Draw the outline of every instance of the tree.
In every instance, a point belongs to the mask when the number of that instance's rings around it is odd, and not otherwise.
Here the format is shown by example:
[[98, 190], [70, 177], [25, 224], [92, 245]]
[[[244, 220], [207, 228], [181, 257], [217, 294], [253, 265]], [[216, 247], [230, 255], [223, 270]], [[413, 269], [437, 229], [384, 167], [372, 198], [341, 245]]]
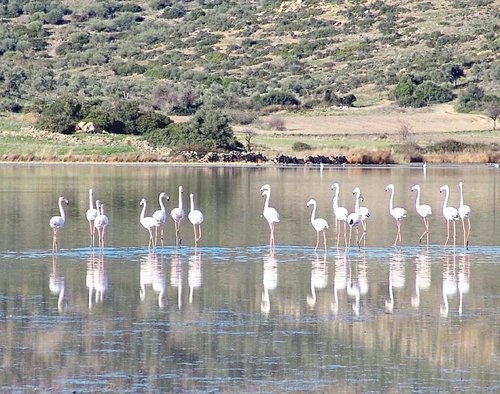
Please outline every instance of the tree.
[[497, 120], [500, 115], [500, 99], [499, 101], [497, 97], [497, 100], [489, 102], [485, 104], [485, 111], [487, 115], [493, 122], [493, 130], [496, 130], [496, 122]]
[[80, 113], [82, 106], [80, 102], [70, 97], [61, 97], [50, 104], [43, 109], [40, 118], [36, 124], [39, 128], [48, 130], [54, 132], [65, 134], [72, 134], [75, 130], [75, 125], [80, 119], [81, 114]]
[[449, 82], [453, 83], [454, 87], [456, 87], [456, 81], [460, 78], [465, 76], [464, 70], [463, 69], [460, 65], [456, 64], [450, 64], [452, 65], [447, 65], [444, 70], [446, 77]]

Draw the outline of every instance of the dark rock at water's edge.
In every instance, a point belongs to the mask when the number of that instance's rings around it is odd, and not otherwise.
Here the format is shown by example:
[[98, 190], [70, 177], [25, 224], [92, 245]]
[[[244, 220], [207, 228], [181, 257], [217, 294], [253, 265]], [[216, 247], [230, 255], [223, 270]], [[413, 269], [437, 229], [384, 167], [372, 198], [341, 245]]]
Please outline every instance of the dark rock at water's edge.
[[247, 163], [264, 163], [269, 162], [278, 164], [291, 165], [319, 164], [336, 165], [349, 163], [345, 155], [331, 156], [331, 157], [320, 155], [301, 158], [279, 154], [274, 158], [270, 159], [259, 152], [241, 152], [237, 151], [225, 152], [209, 152], [201, 156], [198, 152], [192, 151], [185, 151], [180, 154], [186, 161], [196, 161], [208, 163], [215, 163], [219, 162], [232, 163], [242, 162]]

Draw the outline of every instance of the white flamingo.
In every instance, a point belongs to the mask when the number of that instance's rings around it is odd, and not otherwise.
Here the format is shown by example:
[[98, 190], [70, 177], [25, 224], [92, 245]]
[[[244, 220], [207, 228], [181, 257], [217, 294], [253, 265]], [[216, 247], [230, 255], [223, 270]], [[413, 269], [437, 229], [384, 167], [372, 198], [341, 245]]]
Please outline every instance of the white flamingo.
[[421, 242], [422, 238], [427, 234], [427, 242], [428, 244], [429, 227], [428, 216], [432, 215], [432, 210], [430, 206], [426, 204], [420, 204], [420, 198], [421, 190], [419, 184], [412, 186], [411, 191], [416, 191], [417, 193], [415, 204], [416, 210], [418, 214], [422, 217], [425, 229], [418, 241]]
[[109, 223], [109, 219], [108, 218], [104, 213], [104, 203], [100, 203], [98, 199], [96, 202], [97, 209], [99, 213], [95, 219], [94, 222], [94, 226], [96, 230], [97, 228], [98, 233], [98, 237], [99, 245], [100, 248], [104, 248], [104, 240], [106, 227], [107, 227]]
[[336, 239], [336, 243], [337, 247], [339, 246], [340, 234], [339, 232], [341, 223], [343, 222], [344, 232], [344, 238], [346, 248], [347, 246], [347, 223], [348, 211], [345, 207], [339, 206], [338, 202], [339, 198], [339, 183], [333, 183], [330, 190], [336, 190], [333, 199], [333, 207], [334, 215], [336, 219], [336, 230], [337, 234]]
[[[360, 206], [359, 209], [360, 216], [363, 229], [363, 233], [359, 240], [358, 244], [360, 244], [362, 240], [366, 240], [367, 227], [367, 223], [366, 222], [370, 217], [371, 214], [369, 209], [368, 208], [364, 206]], [[364, 201], [364, 197], [361, 195], [360, 197], [361, 201]]]
[[60, 213], [60, 215], [51, 217], [49, 221], [49, 225], [53, 230], [53, 242], [52, 247], [53, 251], [57, 249], [57, 231], [63, 228], [65, 224], [66, 220], [66, 214], [63, 205], [64, 202], [67, 206], [69, 204], [68, 200], [64, 197], [59, 197], [58, 201], [58, 205]]
[[[462, 222], [463, 231], [464, 237], [464, 247], [468, 248], [470, 232], [471, 230], [470, 216], [471, 218], [472, 211], [469, 205], [464, 205], [463, 190], [463, 182], [461, 181], [459, 182], [460, 196], [460, 204], [458, 210], [459, 215]], [[465, 219], [467, 219], [468, 226], [467, 233], [465, 227]]]
[[274, 233], [275, 227], [275, 223], [277, 223], [281, 220], [278, 211], [274, 208], [269, 206], [269, 202], [271, 193], [271, 185], [267, 184], [261, 187], [262, 196], [265, 197], [265, 202], [263, 212], [264, 217], [267, 221], [269, 225], [270, 231], [270, 237], [269, 239], [270, 247], [274, 247], [275, 243]]
[[175, 208], [171, 210], [170, 214], [172, 218], [174, 221], [175, 226], [176, 246], [179, 246], [181, 242], [180, 235], [180, 224], [183, 219], [184, 219], [185, 215], [183, 208], [182, 200], [183, 188], [181, 185], [178, 190], [179, 190], [178, 194], [179, 198], [178, 207]]
[[169, 201], [169, 197], [166, 192], [161, 192], [158, 198], [160, 209], [155, 211], [152, 216], [154, 219], [158, 220], [159, 224], [155, 230], [155, 243], [157, 244], [158, 227], [160, 229], [160, 233], [161, 245], [164, 246], [164, 226], [167, 220], [167, 214], [165, 206], [163, 200], [166, 198], [167, 201]]
[[316, 245], [314, 250], [316, 251], [319, 244], [319, 233], [323, 231], [324, 245], [325, 253], [327, 249], [326, 241], [326, 237], [325, 230], [329, 228], [326, 220], [322, 218], [317, 218], [315, 217], [317, 205], [316, 200], [312, 199], [308, 201], [307, 206], [308, 207], [312, 205], [313, 209], [311, 215], [311, 223], [314, 229], [316, 230], [317, 234], [317, 240]]
[[407, 212], [406, 209], [399, 207], [393, 207], [394, 191], [394, 184], [390, 184], [386, 186], [385, 191], [391, 190], [391, 193], [389, 205], [389, 211], [391, 216], [396, 220], [397, 228], [397, 232], [395, 241], [394, 246], [396, 246], [398, 241], [401, 242], [401, 220], [407, 216]]
[[446, 240], [444, 246], [448, 246], [447, 245], [449, 238], [449, 226], [451, 220], [453, 223], [453, 242], [455, 246], [456, 238], [456, 221], [459, 220], [459, 214], [457, 209], [451, 206], [447, 206], [449, 197], [449, 189], [448, 185], [444, 185], [440, 188], [440, 192], [445, 191], [445, 197], [442, 210], [443, 215], [447, 222], [447, 235]]
[[188, 215], [188, 220], [192, 223], [194, 232], [195, 247], [197, 247], [198, 243], [198, 242], [201, 238], [202, 234], [201, 229], [201, 224], [204, 220], [203, 213], [199, 210], [195, 209], [194, 202], [194, 197], [193, 193], [190, 193], [190, 211]]
[[98, 214], [98, 210], [94, 207], [94, 195], [93, 190], [91, 187], [89, 190], [89, 208], [86, 212], [86, 218], [89, 223], [89, 230], [91, 239], [91, 243], [93, 247], [94, 245], [94, 237], [95, 233], [94, 222]]
[[150, 236], [149, 239], [148, 248], [152, 248], [155, 249], [156, 245], [153, 235], [153, 228], [159, 226], [159, 220], [152, 217], [146, 217], [145, 214], [147, 204], [145, 198], [141, 198], [143, 199], [139, 202], [143, 207], [141, 211], [140, 218], [140, 222], [143, 227], [148, 230]]
[[361, 219], [360, 208], [360, 204], [359, 204], [361, 196], [361, 192], [358, 186], [352, 192], [355, 197], [354, 212], [348, 215], [347, 222], [350, 227], [349, 237], [348, 248], [350, 248], [352, 236], [352, 228], [356, 226], [356, 241], [359, 247], [358, 230], [360, 226], [358, 225], [362, 223]]

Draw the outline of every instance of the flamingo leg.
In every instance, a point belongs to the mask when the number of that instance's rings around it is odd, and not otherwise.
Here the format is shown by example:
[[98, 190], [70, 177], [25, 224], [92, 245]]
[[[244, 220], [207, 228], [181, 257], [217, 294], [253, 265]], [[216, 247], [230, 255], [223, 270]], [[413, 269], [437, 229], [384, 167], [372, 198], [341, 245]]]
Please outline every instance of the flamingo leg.
[[[199, 234], [197, 239], [200, 240], [202, 236], [202, 233], [201, 224], [198, 224], [198, 234]], [[274, 243], [274, 231], [273, 233], [273, 245]]]
[[316, 251], [319, 244], [319, 231], [317, 231], [317, 240], [316, 245], [314, 251]]
[[397, 228], [397, 232], [394, 244], [394, 246], [396, 246], [399, 238], [399, 222], [400, 221], [396, 220]]
[[449, 239], [449, 221], [447, 221], [447, 235], [446, 240], [444, 246], [445, 247], [446, 247]]
[[468, 225], [467, 237], [466, 248], [468, 249], [469, 244], [469, 240], [471, 229], [471, 224], [469, 216], [467, 219]]
[[196, 224], [193, 224], [194, 237], [195, 243], [195, 247], [197, 247], [197, 240], [198, 242], [197, 233]]
[[340, 231], [339, 220], [336, 220], [336, 246], [338, 249], [339, 245], [340, 235], [339, 229]]
[[349, 237], [349, 242], [347, 248], [348, 249], [350, 248], [352, 236], [352, 226], [350, 226]]
[[453, 243], [454, 247], [456, 243], [456, 224], [454, 220], [453, 222]]
[[324, 230], [323, 230], [324, 246], [325, 254], [327, 250], [326, 238], [326, 234]]

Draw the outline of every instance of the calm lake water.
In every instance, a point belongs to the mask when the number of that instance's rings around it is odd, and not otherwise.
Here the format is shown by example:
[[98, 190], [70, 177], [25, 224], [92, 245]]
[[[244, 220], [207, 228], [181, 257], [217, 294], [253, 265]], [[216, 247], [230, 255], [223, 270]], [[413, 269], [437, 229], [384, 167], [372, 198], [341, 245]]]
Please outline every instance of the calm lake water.
[[[425, 173], [420, 167], [344, 168], [294, 168], [188, 167], [112, 165], [22, 165], [0, 164], [0, 267], [1, 391], [12, 392], [222, 392], [494, 392], [500, 392], [500, 273], [499, 170], [491, 167], [428, 167]], [[148, 232], [139, 224], [140, 199], [147, 198], [147, 216], [158, 208], [158, 193], [168, 192], [167, 212], [178, 205], [178, 185], [184, 186], [184, 210], [189, 211], [189, 193], [194, 193], [196, 205], [204, 214], [203, 237], [195, 250], [192, 227], [187, 219], [181, 224], [182, 247], [176, 247], [173, 221], [166, 222], [165, 246], [148, 251]], [[353, 188], [359, 186], [364, 197], [363, 204], [371, 210], [365, 247], [335, 248], [335, 223], [332, 211], [332, 182], [340, 183], [340, 204], [353, 211]], [[473, 208], [470, 248], [464, 249], [461, 222], [457, 223], [456, 243], [443, 248], [447, 227], [441, 211], [444, 196], [438, 191], [444, 183], [450, 186], [450, 205], [459, 206], [458, 181], [464, 181], [464, 202]], [[109, 221], [105, 249], [91, 248], [86, 213], [90, 186], [105, 205]], [[268, 224], [261, 216], [264, 202], [259, 189], [265, 182], [272, 185], [270, 204], [282, 214], [276, 229], [276, 246], [273, 252], [268, 247]], [[317, 215], [328, 220], [328, 251], [314, 251], [316, 236], [306, 204], [311, 197], [318, 201]], [[432, 206], [429, 243], [418, 244], [424, 225], [415, 211], [415, 194], [409, 191], [415, 183], [422, 187], [422, 202]], [[388, 183], [395, 184], [395, 205], [407, 208], [408, 215], [402, 222], [402, 246], [393, 247], [397, 227], [388, 212], [389, 195], [383, 190]], [[58, 214], [57, 198], [64, 195], [69, 201], [67, 223], [58, 235], [58, 253], [52, 253], [52, 231], [48, 224], [50, 217]]]

